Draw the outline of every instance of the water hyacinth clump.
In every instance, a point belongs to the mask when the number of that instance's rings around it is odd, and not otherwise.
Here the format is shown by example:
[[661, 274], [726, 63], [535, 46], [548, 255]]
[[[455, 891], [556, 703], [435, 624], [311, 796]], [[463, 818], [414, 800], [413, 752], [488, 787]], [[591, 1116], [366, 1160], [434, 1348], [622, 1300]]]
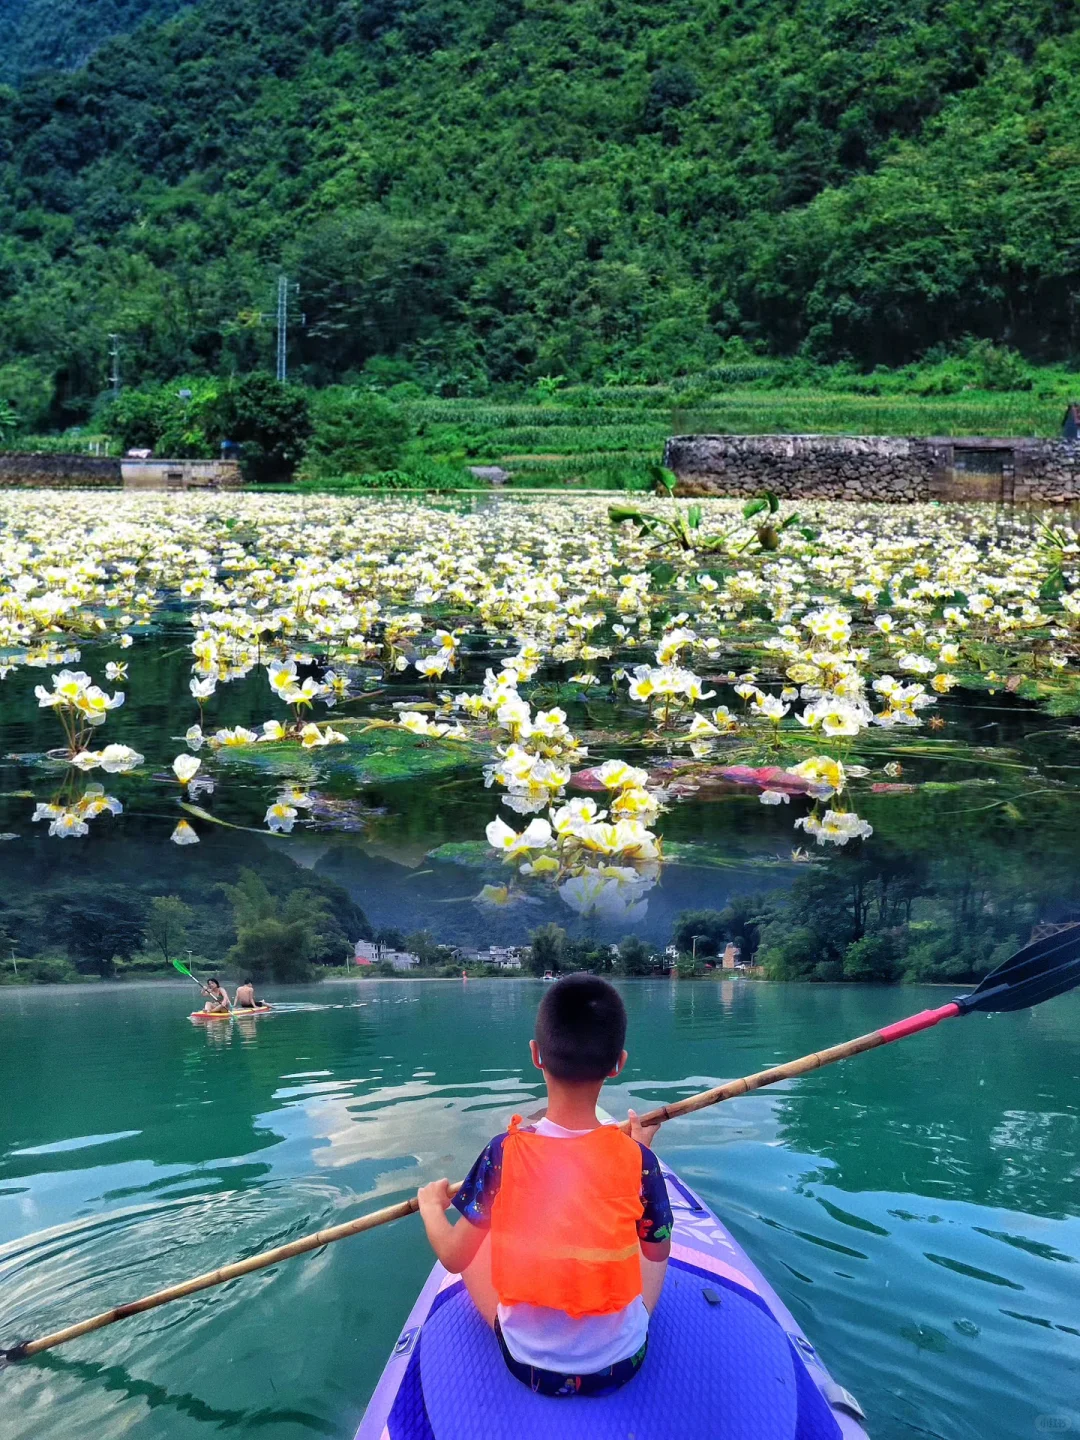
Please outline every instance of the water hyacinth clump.
[[[485, 842], [501, 876], [475, 897], [482, 905], [506, 905], [553, 893], [577, 914], [633, 920], [662, 873], [664, 817], [710, 775], [737, 762], [756, 776], [761, 804], [788, 818], [792, 845], [812, 839], [811, 852], [872, 842], [873, 827], [857, 810], [884, 750], [945, 725], [940, 703], [955, 689], [1018, 694], [1060, 713], [1080, 710], [1080, 555], [1074, 530], [991, 509], [816, 504], [768, 550], [757, 550], [736, 502], [712, 502], [676, 548], [664, 528], [609, 523], [599, 502], [558, 498], [454, 510], [400, 501], [276, 496], [81, 495], [78, 533], [69, 523], [71, 497], [41, 492], [0, 498], [0, 676], [43, 670], [34, 698], [60, 722], [64, 744], [49, 760], [65, 769], [60, 791], [34, 796], [29, 816], [58, 837], [87, 838], [94, 815], [124, 809], [98, 786], [76, 792], [78, 777], [94, 770], [158, 785], [166, 835], [178, 846], [197, 844], [206, 824], [227, 822], [192, 802], [267, 773], [256, 826], [278, 843], [321, 825], [319, 804], [297, 802], [274, 777], [295, 768], [314, 784], [374, 741], [474, 764], [492, 793]], [[187, 687], [155, 749], [124, 740], [124, 689], [139, 690], [140, 646], [159, 634], [166, 621], [191, 660]], [[251, 679], [267, 705], [249, 725], [229, 718], [229, 689]], [[104, 646], [127, 653], [103, 662]]]

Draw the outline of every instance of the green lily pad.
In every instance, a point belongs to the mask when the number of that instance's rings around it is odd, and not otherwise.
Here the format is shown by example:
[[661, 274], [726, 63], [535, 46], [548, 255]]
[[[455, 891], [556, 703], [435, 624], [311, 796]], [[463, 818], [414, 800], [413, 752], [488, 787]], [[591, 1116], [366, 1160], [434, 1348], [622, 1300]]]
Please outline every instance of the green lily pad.
[[218, 758], [228, 763], [249, 767], [275, 777], [294, 779], [307, 783], [319, 775], [349, 775], [361, 784], [389, 783], [423, 778], [480, 766], [490, 756], [487, 748], [469, 741], [440, 741], [417, 736], [403, 730], [381, 728], [351, 733], [347, 743], [305, 750], [296, 740], [264, 742], [241, 747], [227, 747], [218, 752]]
[[426, 859], [459, 865], [466, 868], [482, 871], [494, 868], [502, 869], [502, 863], [497, 854], [483, 841], [466, 841], [462, 842], [447, 842], [427, 852]]

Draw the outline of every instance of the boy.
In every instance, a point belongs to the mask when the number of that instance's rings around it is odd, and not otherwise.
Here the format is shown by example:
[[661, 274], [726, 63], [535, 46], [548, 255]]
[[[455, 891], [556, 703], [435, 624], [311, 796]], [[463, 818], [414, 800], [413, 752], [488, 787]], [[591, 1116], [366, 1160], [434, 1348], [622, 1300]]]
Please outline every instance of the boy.
[[266, 1002], [256, 998], [253, 983], [250, 979], [246, 979], [237, 989], [234, 1002], [237, 1009], [245, 1009], [266, 1008]]
[[[646, 1353], [649, 1316], [659, 1297], [670, 1249], [672, 1215], [658, 1161], [649, 1146], [658, 1126], [642, 1127], [630, 1111], [631, 1136], [596, 1119], [596, 1103], [605, 1079], [619, 1075], [625, 1063], [626, 1012], [617, 990], [594, 976], [579, 973], [558, 981], [543, 997], [530, 1047], [533, 1064], [543, 1072], [548, 1092], [547, 1114], [534, 1124], [523, 1125], [519, 1116], [485, 1148], [452, 1202], [445, 1178], [419, 1188], [419, 1210], [434, 1252], [448, 1272], [461, 1274], [478, 1310], [493, 1327], [509, 1371], [535, 1392], [550, 1396], [607, 1394], [623, 1385], [639, 1370]], [[445, 1214], [451, 1202], [468, 1222], [451, 1225]]]

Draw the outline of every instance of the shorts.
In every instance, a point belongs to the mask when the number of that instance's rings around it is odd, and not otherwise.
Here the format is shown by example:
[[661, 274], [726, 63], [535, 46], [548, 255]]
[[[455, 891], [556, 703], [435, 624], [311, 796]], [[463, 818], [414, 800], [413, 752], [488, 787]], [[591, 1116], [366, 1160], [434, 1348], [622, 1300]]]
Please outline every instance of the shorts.
[[636, 1353], [598, 1372], [586, 1374], [569, 1374], [551, 1371], [517, 1361], [508, 1351], [499, 1322], [495, 1320], [495, 1332], [505, 1364], [512, 1375], [535, 1393], [554, 1398], [573, 1396], [599, 1397], [613, 1393], [633, 1378], [644, 1362], [648, 1344], [647, 1338]]

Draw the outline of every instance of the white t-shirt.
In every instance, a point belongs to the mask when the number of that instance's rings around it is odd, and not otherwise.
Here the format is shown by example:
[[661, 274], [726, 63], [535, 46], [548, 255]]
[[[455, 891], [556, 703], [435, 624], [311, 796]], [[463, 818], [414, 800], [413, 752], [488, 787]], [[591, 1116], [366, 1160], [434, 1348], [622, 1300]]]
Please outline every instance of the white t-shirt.
[[[592, 1374], [635, 1354], [645, 1342], [650, 1317], [640, 1294], [625, 1309], [612, 1313], [575, 1318], [562, 1311], [529, 1304], [499, 1305], [497, 1313], [504, 1340], [511, 1356], [520, 1363], [565, 1374]], [[565, 1129], [542, 1117], [535, 1125], [536, 1134], [559, 1139], [576, 1138], [590, 1132]]]

